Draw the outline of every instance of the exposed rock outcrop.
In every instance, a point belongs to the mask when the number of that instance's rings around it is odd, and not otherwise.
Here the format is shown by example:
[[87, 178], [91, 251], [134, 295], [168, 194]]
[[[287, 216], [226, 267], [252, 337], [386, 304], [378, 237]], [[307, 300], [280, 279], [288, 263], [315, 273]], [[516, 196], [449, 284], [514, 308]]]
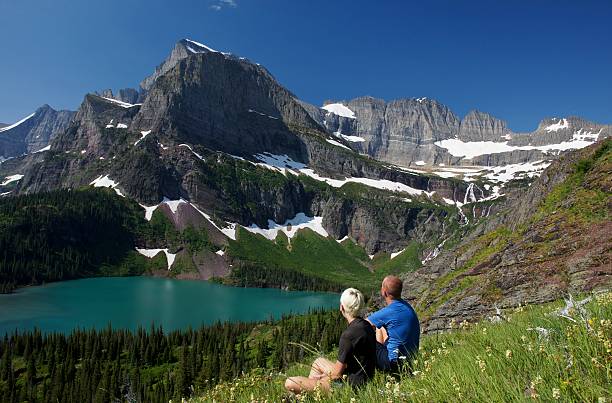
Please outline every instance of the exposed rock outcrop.
[[[492, 313], [495, 307], [505, 308], [527, 303], [541, 303], [558, 299], [570, 293], [577, 293], [610, 287], [612, 283], [612, 223], [609, 218], [611, 213], [612, 186], [610, 172], [610, 140], [605, 140], [585, 149], [566, 154], [544, 171], [528, 190], [518, 190], [508, 195], [505, 201], [494, 208], [493, 214], [472, 231], [452, 250], [445, 251], [416, 272], [404, 274], [404, 297], [412, 301], [424, 313], [425, 331], [437, 331], [449, 328], [451, 320], [458, 321], [480, 319]], [[563, 198], [550, 197], [552, 191]]]
[[48, 105], [44, 105], [39, 108], [29, 117], [23, 120], [18, 124], [11, 127], [5, 126], [0, 133], [0, 157], [6, 158], [10, 158], [37, 151], [46, 147], [55, 136], [65, 130], [68, 126], [75, 112], [63, 110], [57, 111], [52, 108]]

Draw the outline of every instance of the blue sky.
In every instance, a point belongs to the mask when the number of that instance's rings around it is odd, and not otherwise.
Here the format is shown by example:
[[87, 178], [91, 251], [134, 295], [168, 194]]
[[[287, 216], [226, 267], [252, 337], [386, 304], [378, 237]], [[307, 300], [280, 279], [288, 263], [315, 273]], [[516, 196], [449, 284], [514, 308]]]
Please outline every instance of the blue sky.
[[216, 0], [115, 0], [93, 1], [67, 0], [0, 0], [0, 122], [13, 123], [46, 102], [56, 108], [77, 109], [86, 92], [107, 88], [134, 87], [160, 63], [179, 39], [186, 37], [205, 43], [216, 49], [235, 53], [265, 65], [280, 82], [302, 99], [318, 105], [327, 99], [346, 99], [366, 95], [389, 99], [426, 96], [444, 103], [461, 117], [473, 108], [485, 111], [506, 120], [515, 131], [533, 130], [543, 117], [577, 115], [602, 123], [612, 123], [612, 1], [534, 0], [495, 1], [491, 0], [372, 1]]

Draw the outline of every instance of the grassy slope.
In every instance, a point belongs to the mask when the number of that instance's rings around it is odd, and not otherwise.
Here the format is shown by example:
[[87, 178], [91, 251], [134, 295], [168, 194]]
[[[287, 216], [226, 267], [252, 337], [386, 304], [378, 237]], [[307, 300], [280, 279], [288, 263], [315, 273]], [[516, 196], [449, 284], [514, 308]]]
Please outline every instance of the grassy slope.
[[330, 238], [325, 238], [308, 229], [300, 231], [290, 242], [284, 234], [279, 235], [274, 242], [239, 227], [237, 241], [230, 243], [227, 250], [228, 255], [242, 261], [254, 263], [265, 266], [297, 271], [301, 273], [320, 278], [345, 286], [351, 286], [369, 291], [377, 287], [380, 281], [385, 274], [413, 270], [421, 266], [419, 258], [420, 245], [414, 242], [401, 254], [390, 260], [388, 254], [371, 262], [364, 249], [349, 240], [340, 243]]
[[[501, 295], [501, 291], [495, 284], [495, 273], [490, 271], [489, 264], [497, 254], [502, 252], [511, 245], [519, 245], [525, 252], [526, 257], [520, 269], [524, 271], [555, 258], [555, 251], [562, 250], [569, 241], [574, 245], [583, 244], [586, 235], [596, 226], [610, 221], [610, 210], [609, 205], [612, 195], [606, 189], [610, 188], [610, 178], [609, 173], [612, 168], [612, 139], [608, 139], [589, 157], [576, 162], [572, 173], [564, 181], [553, 188], [540, 205], [529, 221], [513, 232], [506, 227], [502, 226], [476, 239], [473, 243], [464, 245], [456, 250], [456, 255], [461, 256], [469, 249], [475, 252], [460, 267], [436, 279], [427, 290], [418, 300], [416, 306], [422, 309], [419, 313], [422, 319], [426, 319], [453, 297], [478, 294], [484, 301], [495, 302]], [[539, 237], [526, 237], [527, 233], [537, 233]], [[485, 283], [490, 285], [486, 287], [479, 287]], [[580, 245], [588, 249], [590, 245]], [[528, 238], [537, 238], [536, 242]], [[570, 239], [572, 233], [576, 238]], [[560, 233], [566, 236], [556, 236]]]
[[[392, 401], [477, 401], [485, 402], [500, 401], [558, 400], [565, 401], [610, 401], [612, 393], [609, 387], [612, 368], [612, 292], [597, 295], [586, 306], [586, 317], [582, 318], [576, 310], [571, 311], [572, 321], [554, 313], [565, 304], [561, 302], [546, 305], [521, 307], [506, 313], [503, 321], [497, 323], [459, 324], [456, 332], [425, 336], [411, 374], [404, 372], [398, 379], [386, 378], [380, 373], [362, 390], [354, 391], [349, 388], [335, 389], [330, 397], [314, 392], [303, 397], [303, 401], [358, 401], [369, 402]], [[307, 374], [310, 360], [293, 365], [284, 373], [271, 373], [261, 369], [199, 394], [192, 402], [216, 402], [281, 401], [286, 395], [282, 387], [286, 376]], [[547, 329], [548, 336], [541, 335], [537, 328]]]

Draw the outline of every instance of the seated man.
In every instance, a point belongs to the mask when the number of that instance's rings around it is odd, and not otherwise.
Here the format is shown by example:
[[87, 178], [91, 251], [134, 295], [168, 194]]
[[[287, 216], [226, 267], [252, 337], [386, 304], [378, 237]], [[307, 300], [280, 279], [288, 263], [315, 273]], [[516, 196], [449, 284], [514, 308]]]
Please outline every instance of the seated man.
[[340, 383], [343, 375], [347, 375], [347, 382], [352, 386], [359, 386], [363, 384], [373, 376], [376, 365], [376, 335], [374, 330], [368, 322], [362, 318], [362, 312], [365, 307], [365, 301], [362, 293], [354, 288], [349, 288], [342, 293], [340, 300], [340, 311], [349, 324], [340, 337], [338, 357], [335, 363], [321, 357], [316, 359], [312, 365], [310, 373], [308, 377], [297, 376], [288, 378], [285, 383], [285, 389], [299, 395], [303, 391], [311, 391], [318, 387], [329, 392], [333, 381]]
[[416, 313], [410, 304], [401, 298], [403, 283], [397, 276], [389, 275], [382, 281], [381, 294], [385, 301], [386, 306], [380, 310], [368, 316], [367, 320], [376, 328], [377, 350], [377, 368], [390, 372], [396, 372], [401, 359], [410, 360], [412, 355], [416, 353], [419, 347], [420, 327]]

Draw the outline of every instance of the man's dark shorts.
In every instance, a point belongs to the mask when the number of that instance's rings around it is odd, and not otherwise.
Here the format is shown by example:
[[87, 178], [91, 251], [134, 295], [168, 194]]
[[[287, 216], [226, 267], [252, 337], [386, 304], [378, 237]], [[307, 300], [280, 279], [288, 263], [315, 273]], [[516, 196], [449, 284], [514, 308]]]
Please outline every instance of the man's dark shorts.
[[388, 352], [387, 347], [383, 344], [376, 342], [377, 369], [387, 372], [397, 372], [398, 368], [397, 362], [394, 359], [393, 361], [389, 360]]

